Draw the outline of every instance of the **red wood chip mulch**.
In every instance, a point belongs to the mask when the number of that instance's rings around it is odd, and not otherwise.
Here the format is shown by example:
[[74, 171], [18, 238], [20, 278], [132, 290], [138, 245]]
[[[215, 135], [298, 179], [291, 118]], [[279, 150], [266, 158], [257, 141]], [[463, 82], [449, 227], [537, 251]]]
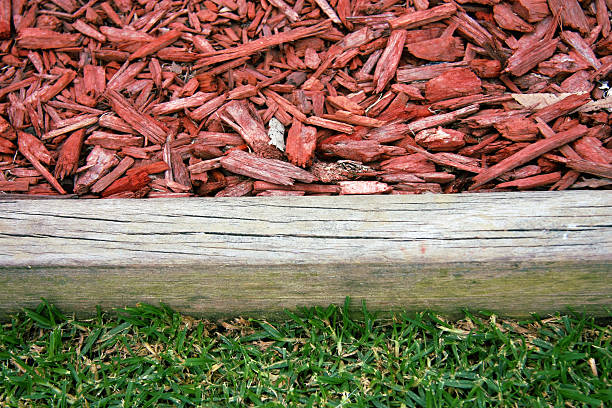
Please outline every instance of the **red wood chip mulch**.
[[612, 183], [612, 159], [610, 74], [612, 70], [611, 0], [457, 0], [453, 1], [283, 0], [187, 0], [183, 1], [129, 0], [52, 0], [46, 1], [0, 0], [0, 195], [56, 195], [116, 198], [205, 196], [457, 193], [465, 191], [499, 191], [534, 189], [609, 188]]

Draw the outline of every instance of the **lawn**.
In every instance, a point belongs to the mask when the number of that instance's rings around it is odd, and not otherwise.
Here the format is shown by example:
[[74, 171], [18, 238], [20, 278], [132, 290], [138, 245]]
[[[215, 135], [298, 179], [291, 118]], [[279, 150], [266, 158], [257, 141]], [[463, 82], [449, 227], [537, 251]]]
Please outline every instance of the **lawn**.
[[106, 312], [99, 310], [95, 319], [77, 319], [63, 314], [53, 305], [44, 301], [34, 310], [26, 310], [3, 323], [0, 335], [0, 406], [64, 407], [69, 406], [99, 407], [230, 406], [397, 407], [497, 406], [510, 407], [608, 407], [612, 398], [609, 376], [612, 366], [611, 327], [609, 322], [582, 316], [564, 315], [520, 321], [505, 320], [489, 314], [466, 314], [461, 321], [448, 321], [428, 312], [416, 314], [397, 313], [393, 317], [377, 318], [364, 308], [358, 316], [348, 312], [347, 305], [286, 311], [285, 318], [273, 321], [239, 318], [223, 321], [198, 320], [178, 313], [163, 305], [157, 307], [146, 305]]

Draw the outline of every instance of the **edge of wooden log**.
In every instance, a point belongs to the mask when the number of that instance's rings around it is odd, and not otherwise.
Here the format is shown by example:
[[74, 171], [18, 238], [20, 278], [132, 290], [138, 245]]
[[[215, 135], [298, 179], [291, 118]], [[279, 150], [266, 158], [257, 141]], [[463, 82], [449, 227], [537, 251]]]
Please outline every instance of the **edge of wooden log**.
[[607, 317], [612, 306], [612, 193], [608, 191], [568, 191], [445, 195], [329, 197], [283, 197], [228, 199], [80, 200], [0, 200], [0, 320], [24, 307], [33, 307], [44, 297], [66, 311], [85, 316], [94, 313], [96, 304], [106, 308], [127, 306], [140, 302], [156, 304], [161, 301], [182, 312], [198, 316], [219, 317], [242, 314], [272, 316], [287, 308], [342, 303], [347, 295], [358, 310], [363, 299], [371, 310], [379, 311], [432, 309], [448, 316], [459, 316], [463, 309], [492, 311], [505, 316], [519, 317], [572, 310]]

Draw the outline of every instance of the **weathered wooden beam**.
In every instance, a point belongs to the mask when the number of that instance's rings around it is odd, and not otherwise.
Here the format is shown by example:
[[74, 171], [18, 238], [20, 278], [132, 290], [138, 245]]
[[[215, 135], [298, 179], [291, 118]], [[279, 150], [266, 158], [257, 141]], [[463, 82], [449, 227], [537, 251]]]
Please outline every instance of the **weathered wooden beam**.
[[198, 315], [272, 314], [301, 305], [324, 305], [343, 301], [349, 295], [357, 306], [364, 298], [372, 310], [420, 310], [429, 308], [455, 317], [463, 308], [491, 310], [510, 317], [564, 311], [568, 308], [603, 316], [612, 305], [612, 193], [608, 191], [543, 192], [404, 196], [226, 198], [222, 199], [80, 200], [0, 200], [0, 317], [37, 304], [42, 296], [66, 311], [84, 315], [92, 313], [95, 306], [112, 307], [163, 301], [180, 311]]

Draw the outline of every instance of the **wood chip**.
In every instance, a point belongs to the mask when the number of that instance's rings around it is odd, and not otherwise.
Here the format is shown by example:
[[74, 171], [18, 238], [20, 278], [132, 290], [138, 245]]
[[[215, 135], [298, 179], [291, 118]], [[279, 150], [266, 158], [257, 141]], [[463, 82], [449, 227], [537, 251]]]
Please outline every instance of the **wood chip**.
[[566, 131], [559, 133], [553, 137], [541, 140], [526, 147], [520, 151], [488, 169], [482, 172], [473, 178], [474, 184], [471, 189], [478, 187], [495, 178], [507, 172], [538, 157], [543, 154], [562, 146], [575, 140], [584, 135], [588, 129], [582, 125], [578, 125]]

